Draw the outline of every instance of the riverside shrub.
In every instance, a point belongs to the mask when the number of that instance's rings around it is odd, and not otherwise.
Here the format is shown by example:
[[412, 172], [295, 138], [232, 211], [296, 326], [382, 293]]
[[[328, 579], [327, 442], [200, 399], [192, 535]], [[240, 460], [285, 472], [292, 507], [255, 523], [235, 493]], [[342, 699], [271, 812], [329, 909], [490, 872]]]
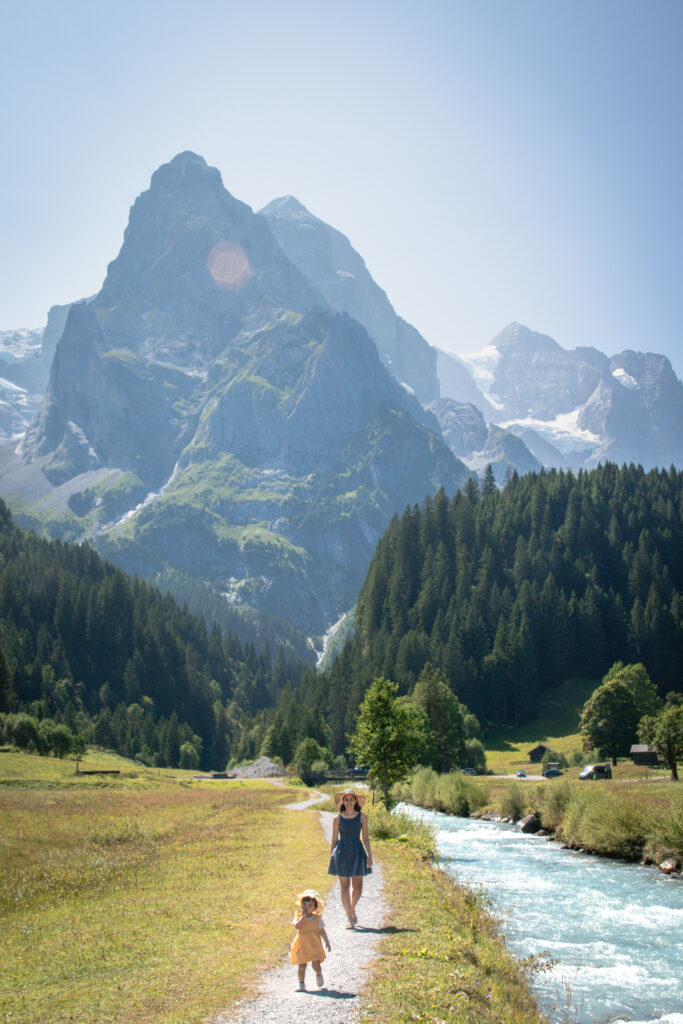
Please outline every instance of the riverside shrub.
[[672, 803], [669, 813], [653, 816], [648, 830], [644, 852], [644, 858], [651, 862], [659, 864], [664, 860], [668, 858], [683, 860], [683, 807], [677, 807]]
[[559, 827], [563, 820], [567, 808], [572, 798], [572, 789], [566, 780], [543, 783], [536, 787], [531, 797], [530, 805], [540, 816], [543, 828], [553, 830]]
[[488, 790], [480, 787], [468, 777], [458, 773], [439, 776], [436, 792], [437, 809], [449, 814], [466, 817], [488, 802]]
[[501, 798], [500, 804], [502, 815], [516, 821], [522, 817], [527, 806], [527, 797], [519, 784], [513, 782], [513, 785], [506, 788]]
[[436, 772], [430, 768], [420, 768], [413, 775], [411, 781], [411, 787], [412, 801], [418, 805], [423, 807], [434, 808], [436, 805], [436, 791], [438, 776]]
[[566, 809], [562, 829], [565, 840], [575, 846], [582, 846], [600, 853], [629, 860], [638, 859], [642, 856], [648, 834], [651, 830], [652, 820], [650, 813], [644, 808], [633, 803], [629, 798], [612, 791], [596, 787], [574, 792]]

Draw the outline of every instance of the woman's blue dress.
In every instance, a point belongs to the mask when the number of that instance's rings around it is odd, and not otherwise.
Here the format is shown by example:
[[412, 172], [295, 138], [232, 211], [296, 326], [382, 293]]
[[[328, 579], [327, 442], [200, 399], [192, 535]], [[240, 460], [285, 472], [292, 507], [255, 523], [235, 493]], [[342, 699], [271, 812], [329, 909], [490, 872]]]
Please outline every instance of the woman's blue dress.
[[354, 818], [344, 818], [340, 813], [338, 817], [339, 823], [339, 831], [338, 840], [332, 851], [328, 870], [328, 874], [346, 877], [363, 876], [372, 873], [367, 864], [367, 853], [360, 839], [362, 824], [361, 814], [359, 812]]

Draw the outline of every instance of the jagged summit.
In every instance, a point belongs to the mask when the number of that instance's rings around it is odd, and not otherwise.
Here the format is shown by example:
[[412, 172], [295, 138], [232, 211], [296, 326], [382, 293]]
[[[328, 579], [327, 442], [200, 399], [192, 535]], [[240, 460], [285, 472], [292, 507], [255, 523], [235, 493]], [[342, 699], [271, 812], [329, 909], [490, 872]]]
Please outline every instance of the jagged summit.
[[284, 252], [321, 293], [333, 310], [347, 313], [363, 325], [374, 342], [385, 366], [397, 381], [409, 387], [424, 405], [439, 397], [439, 390], [436, 366], [436, 350], [409, 324], [397, 315], [386, 294], [372, 278], [362, 258], [344, 234], [313, 215], [300, 201], [290, 195], [275, 199], [260, 211], [259, 215], [267, 221]]
[[273, 200], [258, 212], [267, 218], [271, 216], [280, 217], [296, 217], [309, 218], [313, 221], [316, 220], [310, 212], [296, 197], [290, 195], [286, 195]]
[[[391, 515], [444, 485], [451, 494], [469, 475], [442, 439], [437, 421], [386, 370], [363, 324], [337, 308], [284, 252], [266, 218], [230, 195], [217, 171], [194, 153], [182, 153], [159, 169], [133, 205], [121, 250], [111, 263], [101, 291], [91, 302], [73, 305], [58, 344], [42, 406], [25, 435], [21, 455], [34, 490], [50, 501], [52, 519], [75, 540], [85, 536], [114, 562], [143, 576], [183, 577], [212, 588], [217, 598], [278, 613], [299, 626], [321, 632], [353, 604], [372, 552]], [[355, 266], [365, 266], [344, 240]], [[292, 212], [294, 199], [279, 206]]]

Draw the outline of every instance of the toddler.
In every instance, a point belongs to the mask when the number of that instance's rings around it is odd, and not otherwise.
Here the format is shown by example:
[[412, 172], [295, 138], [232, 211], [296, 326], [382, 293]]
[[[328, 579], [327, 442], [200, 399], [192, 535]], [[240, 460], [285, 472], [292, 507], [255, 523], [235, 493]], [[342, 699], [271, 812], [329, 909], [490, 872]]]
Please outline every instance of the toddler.
[[307, 963], [312, 963], [318, 987], [322, 987], [324, 983], [321, 965], [326, 956], [323, 946], [323, 942], [329, 952], [331, 948], [322, 917], [324, 904], [317, 892], [313, 890], [306, 890], [297, 898], [297, 913], [292, 923], [297, 932], [292, 944], [290, 956], [291, 962], [298, 965], [298, 991], [305, 991], [305, 974]]

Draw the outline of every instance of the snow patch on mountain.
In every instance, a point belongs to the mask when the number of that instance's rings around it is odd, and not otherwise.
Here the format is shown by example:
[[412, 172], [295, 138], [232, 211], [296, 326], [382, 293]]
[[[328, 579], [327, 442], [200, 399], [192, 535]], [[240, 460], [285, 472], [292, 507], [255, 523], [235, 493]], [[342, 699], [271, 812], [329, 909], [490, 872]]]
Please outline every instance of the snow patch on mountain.
[[635, 390], [639, 388], [639, 385], [635, 378], [622, 368], [617, 368], [612, 371], [612, 376], [623, 386], [629, 390]]
[[601, 442], [600, 436], [586, 429], [579, 427], [578, 418], [584, 406], [580, 406], [569, 412], [560, 414], [551, 420], [542, 420], [531, 417], [512, 420], [499, 425], [509, 430], [514, 426], [533, 429], [543, 438], [553, 443], [558, 449], [564, 453], [581, 448], [592, 449], [598, 446]]
[[474, 353], [459, 354], [458, 358], [468, 367], [476, 383], [492, 406], [496, 409], [502, 409], [503, 405], [493, 397], [490, 390], [494, 378], [495, 370], [501, 358], [501, 353], [496, 346], [489, 344], [479, 351]]
[[37, 356], [41, 350], [43, 329], [21, 329], [0, 331], [0, 359], [8, 359], [12, 361], [18, 361]]

